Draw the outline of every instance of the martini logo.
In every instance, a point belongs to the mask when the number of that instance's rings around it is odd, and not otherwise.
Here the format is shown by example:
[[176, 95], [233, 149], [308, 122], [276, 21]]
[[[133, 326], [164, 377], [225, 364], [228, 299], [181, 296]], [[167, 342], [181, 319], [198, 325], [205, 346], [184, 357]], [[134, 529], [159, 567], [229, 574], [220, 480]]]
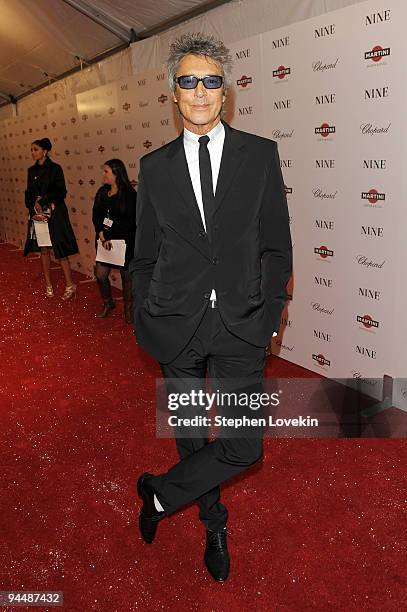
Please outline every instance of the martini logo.
[[94, 179], [90, 179], [89, 182], [90, 185], [93, 186], [95, 185], [95, 181]]
[[166, 94], [162, 94], [158, 97], [158, 101], [160, 104], [164, 104], [168, 99], [168, 96], [164, 95]]
[[252, 77], [249, 77], [245, 75], [242, 75], [240, 79], [237, 80], [237, 85], [244, 89], [249, 85], [252, 83]]
[[375, 189], [371, 189], [367, 192], [362, 192], [361, 196], [362, 200], [366, 200], [371, 204], [375, 204], [379, 201], [385, 201], [385, 193], [380, 193]]
[[129, 111], [131, 107], [130, 103], [126, 102], [122, 105], [123, 110], [126, 112], [128, 112]]
[[135, 145], [134, 144], [130, 145], [132, 144], [126, 144], [126, 148], [127, 150], [131, 150], [135, 149]]
[[112, 107], [111, 106], [108, 110], [108, 114], [112, 116], [116, 111], [116, 109]]
[[78, 182], [78, 184], [82, 186], [84, 183], [85, 182], [81, 179], [79, 179]]
[[147, 107], [148, 105], [148, 101], [140, 101], [139, 103], [139, 107], [142, 108]]
[[65, 155], [69, 156], [70, 154], [70, 150], [67, 149], [64, 151]]
[[75, 124], [77, 120], [75, 117], [72, 117], [70, 120], [72, 124]]
[[318, 248], [314, 248], [314, 253], [320, 255], [320, 256], [322, 259], [326, 259], [328, 257], [333, 257], [334, 253], [333, 251], [329, 249], [325, 246], [321, 246]]
[[375, 328], [377, 329], [379, 326], [379, 322], [373, 319], [370, 315], [366, 314], [362, 316], [358, 315], [357, 316], [357, 322], [362, 324], [364, 328], [368, 329]]
[[143, 143], [143, 147], [147, 149], [148, 150], [152, 145], [151, 141], [147, 140], [146, 139]]
[[102, 153], [105, 151], [105, 147], [102, 145], [101, 144], [98, 148], [98, 150], [101, 154]]
[[[54, 120], [51, 124], [51, 126], [55, 128], [56, 126], [57, 125], [55, 121]], [[23, 133], [25, 133], [24, 131]]]
[[332, 134], [336, 132], [336, 130], [335, 126], [330, 126], [328, 123], [324, 123], [320, 126], [315, 128], [315, 133], [316, 135], [320, 135], [325, 138]]
[[273, 70], [272, 75], [274, 77], [276, 77], [280, 79], [284, 79], [286, 76], [291, 74], [291, 71], [289, 67], [280, 66], [275, 70]]
[[371, 51], [368, 51], [364, 53], [365, 60], [371, 60], [376, 63], [382, 60], [382, 58], [390, 55], [390, 48], [383, 48], [379, 45], [375, 45]]
[[323, 354], [319, 353], [321, 354], [312, 354], [312, 359], [318, 363], [318, 365], [322, 366], [328, 366], [328, 368], [331, 364], [330, 360], [326, 358]]
[[85, 121], [90, 117], [86, 114], [85, 114], [84, 115], [83, 114], [81, 118], [84, 122]]

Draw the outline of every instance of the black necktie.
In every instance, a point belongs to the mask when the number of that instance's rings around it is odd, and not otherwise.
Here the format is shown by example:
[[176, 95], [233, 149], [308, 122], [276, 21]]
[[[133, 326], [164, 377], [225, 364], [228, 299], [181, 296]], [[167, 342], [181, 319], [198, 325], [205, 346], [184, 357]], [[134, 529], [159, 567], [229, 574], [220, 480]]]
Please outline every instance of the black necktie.
[[210, 139], [207, 135], [199, 137], [199, 163], [200, 173], [201, 189], [203, 204], [206, 227], [209, 240], [211, 240], [212, 219], [214, 206], [214, 199], [211, 163], [209, 151], [207, 146]]

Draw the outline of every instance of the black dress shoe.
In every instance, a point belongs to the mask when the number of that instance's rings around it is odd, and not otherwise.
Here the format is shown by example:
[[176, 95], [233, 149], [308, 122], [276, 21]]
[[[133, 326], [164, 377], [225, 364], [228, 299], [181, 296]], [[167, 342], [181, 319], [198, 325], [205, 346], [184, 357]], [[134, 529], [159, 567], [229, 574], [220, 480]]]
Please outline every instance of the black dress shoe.
[[151, 482], [153, 475], [149, 473], [144, 473], [139, 477], [137, 484], [137, 490], [139, 495], [143, 501], [143, 505], [140, 512], [139, 519], [139, 527], [142, 538], [147, 543], [152, 543], [155, 537], [158, 523], [161, 519], [165, 517], [165, 512], [161, 512], [156, 509], [154, 502], [154, 491]]
[[218, 582], [224, 582], [228, 578], [230, 566], [230, 560], [227, 545], [227, 532], [225, 527], [222, 531], [213, 531], [207, 530], [207, 538], [204, 558], [206, 566], [211, 576]]

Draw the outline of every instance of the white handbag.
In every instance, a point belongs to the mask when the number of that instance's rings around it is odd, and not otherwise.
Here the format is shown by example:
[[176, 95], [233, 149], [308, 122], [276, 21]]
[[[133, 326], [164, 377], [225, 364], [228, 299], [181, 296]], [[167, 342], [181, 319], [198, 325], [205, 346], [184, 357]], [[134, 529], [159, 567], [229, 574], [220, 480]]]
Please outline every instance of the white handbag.
[[33, 220], [34, 228], [37, 242], [38, 246], [43, 247], [51, 247], [52, 245], [49, 232], [48, 223], [47, 221], [39, 221]]

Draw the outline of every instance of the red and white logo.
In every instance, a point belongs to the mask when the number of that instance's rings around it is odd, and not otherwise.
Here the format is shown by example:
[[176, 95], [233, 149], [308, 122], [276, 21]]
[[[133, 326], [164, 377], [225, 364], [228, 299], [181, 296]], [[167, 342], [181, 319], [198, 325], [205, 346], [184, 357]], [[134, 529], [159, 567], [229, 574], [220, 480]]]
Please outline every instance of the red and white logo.
[[390, 55], [390, 48], [383, 48], [379, 45], [375, 45], [371, 51], [369, 51], [365, 52], [364, 57], [365, 55], [365, 60], [369, 60], [370, 59], [374, 62], [378, 62], [383, 59], [382, 58]]
[[319, 246], [321, 247], [315, 248], [314, 249], [314, 253], [320, 255], [321, 258], [325, 259], [328, 257], [333, 257], [334, 253], [334, 252], [323, 245]]
[[372, 204], [376, 204], [379, 201], [384, 201], [385, 199], [385, 193], [379, 193], [375, 188], [371, 189], [367, 192], [362, 192], [361, 197], [364, 200], [368, 200], [368, 202]]
[[280, 79], [284, 79], [287, 75], [291, 74], [291, 70], [288, 66], [287, 68], [281, 65], [275, 70], [273, 70], [272, 75], [274, 77], [276, 77]]
[[320, 126], [315, 128], [315, 134], [320, 135], [323, 137], [327, 137], [331, 134], [335, 133], [336, 129], [335, 126], [330, 126], [328, 123], [324, 123]]
[[312, 359], [318, 363], [318, 365], [323, 366], [330, 366], [330, 360], [326, 358], [323, 354], [319, 353], [320, 354], [312, 354]]
[[376, 328], [376, 330], [379, 326], [379, 322], [373, 319], [369, 314], [362, 315], [364, 316], [357, 315], [357, 322], [361, 323], [366, 329]]
[[252, 83], [252, 77], [249, 77], [245, 75], [242, 75], [240, 79], [237, 80], [237, 85], [244, 89], [249, 85]]

